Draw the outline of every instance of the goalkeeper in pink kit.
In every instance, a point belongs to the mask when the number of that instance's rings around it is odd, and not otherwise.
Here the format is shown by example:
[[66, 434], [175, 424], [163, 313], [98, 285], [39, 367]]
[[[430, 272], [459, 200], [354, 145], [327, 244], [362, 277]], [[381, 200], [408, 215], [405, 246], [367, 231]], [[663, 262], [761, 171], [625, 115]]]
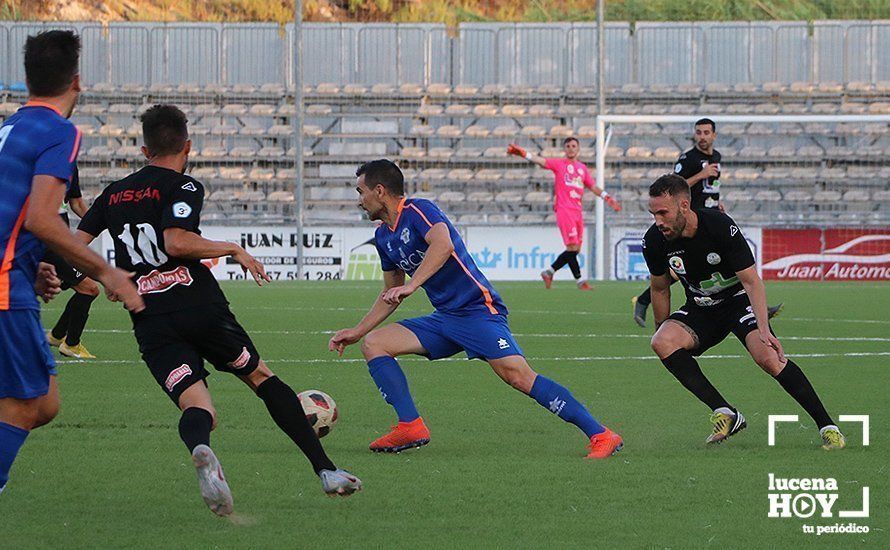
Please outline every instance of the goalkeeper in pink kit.
[[617, 201], [606, 192], [597, 186], [586, 165], [578, 160], [580, 153], [580, 143], [575, 137], [568, 137], [563, 142], [565, 158], [545, 158], [529, 152], [514, 144], [510, 144], [507, 150], [508, 154], [522, 157], [554, 173], [554, 208], [558, 227], [566, 247], [565, 251], [559, 255], [550, 267], [540, 274], [546, 286], [549, 290], [555, 272], [568, 264], [580, 290], [592, 290], [591, 286], [583, 279], [578, 261], [578, 255], [581, 249], [584, 227], [582, 199], [585, 186], [617, 212], [622, 208]]

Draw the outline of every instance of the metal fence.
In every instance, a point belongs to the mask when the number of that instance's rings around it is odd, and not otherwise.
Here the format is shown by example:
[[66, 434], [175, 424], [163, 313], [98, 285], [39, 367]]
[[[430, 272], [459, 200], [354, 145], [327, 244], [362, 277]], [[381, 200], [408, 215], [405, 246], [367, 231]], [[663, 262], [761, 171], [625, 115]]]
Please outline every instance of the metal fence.
[[[304, 83], [373, 84], [421, 83], [535, 85], [593, 85], [597, 77], [596, 55], [597, 31], [595, 24], [462, 24], [452, 36], [442, 24], [304, 24]], [[627, 83], [656, 84], [822, 81], [890, 81], [890, 52], [890, 21], [820, 21], [816, 22], [642, 23], [610, 23], [606, 25], [606, 82], [614, 86]], [[21, 23], [0, 23], [0, 80], [7, 86], [24, 80], [20, 55], [26, 36], [47, 28], [73, 28], [84, 38], [83, 73], [86, 82], [133, 83], [252, 84], [292, 82], [293, 25], [260, 24], [160, 23]]]

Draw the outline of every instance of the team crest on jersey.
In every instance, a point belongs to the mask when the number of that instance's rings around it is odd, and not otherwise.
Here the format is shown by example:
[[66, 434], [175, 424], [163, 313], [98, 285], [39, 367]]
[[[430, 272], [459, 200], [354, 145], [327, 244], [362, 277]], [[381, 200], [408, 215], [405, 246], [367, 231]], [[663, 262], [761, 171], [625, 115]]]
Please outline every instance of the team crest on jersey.
[[177, 285], [189, 286], [193, 283], [193, 279], [187, 267], [180, 266], [175, 269], [167, 272], [162, 272], [155, 270], [146, 275], [142, 276], [137, 279], [138, 294], [162, 293]]
[[403, 243], [408, 244], [410, 240], [410, 231], [408, 228], [404, 228], [402, 232], [401, 233], [400, 238]]
[[721, 262], [721, 258], [718, 253], [712, 252], [707, 255], [707, 262], [712, 265], [716, 265], [720, 263]]
[[683, 167], [681, 163], [677, 163], [674, 168], [675, 173], [679, 173], [683, 171], [682, 170]]
[[186, 364], [182, 364], [181, 366], [171, 371], [165, 381], [165, 386], [168, 391], [172, 391], [173, 387], [184, 379], [188, 375], [192, 374], [191, 368]]
[[173, 213], [174, 217], [179, 218], [186, 218], [191, 214], [192, 208], [186, 203], [181, 201], [176, 203], [172, 205]]
[[669, 260], [669, 264], [671, 269], [678, 274], [685, 275], [686, 273], [685, 266], [683, 260], [678, 256], [672, 256]]
[[573, 174], [575, 170], [574, 166], [571, 164], [569, 164], [566, 169], [569, 174]]
[[181, 187], [181, 188], [185, 190], [196, 192], [198, 190], [197, 189], [193, 182], [188, 182]]

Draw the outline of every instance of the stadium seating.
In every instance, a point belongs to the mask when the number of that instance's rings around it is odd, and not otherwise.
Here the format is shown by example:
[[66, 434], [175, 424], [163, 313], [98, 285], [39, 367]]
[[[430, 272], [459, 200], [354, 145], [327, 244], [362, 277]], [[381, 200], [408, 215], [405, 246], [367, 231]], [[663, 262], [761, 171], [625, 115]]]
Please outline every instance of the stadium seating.
[[[421, 84], [400, 85], [322, 84], [306, 87], [303, 139], [308, 220], [347, 222], [360, 220], [351, 188], [356, 164], [372, 157], [391, 157], [404, 167], [410, 192], [440, 200], [459, 219], [484, 223], [549, 223], [551, 174], [523, 160], [505, 156], [505, 145], [513, 140], [545, 155], [560, 155], [562, 139], [572, 135], [581, 139], [583, 160], [593, 169], [596, 105], [588, 87]], [[104, 185], [142, 165], [138, 116], [157, 100], [179, 104], [189, 115], [193, 152], [189, 169], [208, 189], [208, 212], [225, 221], [235, 215], [261, 223], [293, 217], [294, 102], [292, 93], [279, 84], [243, 85], [96, 84], [84, 93], [73, 119], [82, 131], [81, 176], [86, 195], [95, 196]], [[738, 217], [760, 222], [826, 220], [854, 223], [886, 223], [890, 216], [890, 127], [885, 123], [814, 123], [734, 123], [719, 126], [717, 148], [722, 152], [724, 197]], [[619, 114], [712, 114], [765, 115], [788, 114], [890, 114], [890, 83], [793, 82], [789, 83], [654, 86], [626, 85], [611, 88], [606, 112]], [[627, 207], [613, 219], [641, 220], [647, 216], [641, 198], [650, 179], [671, 170], [678, 153], [690, 146], [690, 129], [684, 124], [613, 125], [607, 160], [607, 184]], [[25, 98], [22, 90], [0, 90], [0, 119], [11, 115]], [[315, 189], [337, 190], [334, 195], [314, 194]]]

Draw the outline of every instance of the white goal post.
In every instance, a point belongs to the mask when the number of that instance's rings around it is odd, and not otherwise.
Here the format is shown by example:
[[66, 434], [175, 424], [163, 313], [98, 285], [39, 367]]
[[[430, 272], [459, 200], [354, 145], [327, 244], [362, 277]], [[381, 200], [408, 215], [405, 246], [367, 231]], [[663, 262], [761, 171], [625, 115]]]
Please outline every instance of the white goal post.
[[[601, 115], [596, 118], [596, 182], [599, 187], [609, 190], [610, 186], [605, 176], [607, 145], [612, 133], [611, 124], [676, 124], [685, 123], [689, 125], [687, 137], [693, 133], [692, 124], [702, 118], [711, 118], [718, 126], [718, 137], [720, 133], [720, 124], [770, 123], [825, 123], [829, 124], [840, 123], [890, 123], [890, 115], [728, 115], [711, 115], [704, 112], [693, 116], [681, 115]], [[605, 212], [603, 201], [596, 201], [595, 206], [596, 217], [595, 228], [595, 279], [600, 280], [608, 279], [606, 271]], [[888, 133], [880, 134], [885, 140]], [[883, 162], [889, 161], [885, 154]], [[715, 148], [721, 149], [720, 142]], [[890, 132], [890, 128], [883, 131]]]

